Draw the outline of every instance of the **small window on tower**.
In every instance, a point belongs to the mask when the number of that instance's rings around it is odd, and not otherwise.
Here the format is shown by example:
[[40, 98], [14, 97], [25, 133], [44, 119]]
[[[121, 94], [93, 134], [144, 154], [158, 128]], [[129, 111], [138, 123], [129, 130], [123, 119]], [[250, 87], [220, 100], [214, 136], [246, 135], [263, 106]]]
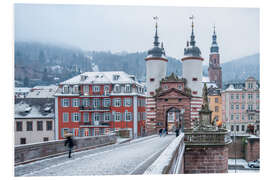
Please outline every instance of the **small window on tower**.
[[196, 77], [192, 78], [192, 81], [197, 81], [198, 79], [199, 78], [194, 78]]
[[155, 92], [150, 92], [150, 96], [151, 94], [153, 97], [154, 93]]
[[150, 82], [153, 82], [155, 79], [154, 78], [150, 78]]
[[191, 93], [196, 94], [197, 94], [197, 91], [194, 91]]

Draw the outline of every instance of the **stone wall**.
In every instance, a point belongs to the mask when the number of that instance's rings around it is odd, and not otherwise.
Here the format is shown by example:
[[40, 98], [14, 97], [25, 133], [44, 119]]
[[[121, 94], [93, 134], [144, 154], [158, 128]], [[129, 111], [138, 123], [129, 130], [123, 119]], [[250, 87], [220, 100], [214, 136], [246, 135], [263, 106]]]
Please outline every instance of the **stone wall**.
[[185, 151], [184, 158], [184, 173], [194, 174], [197, 173], [227, 173], [228, 171], [228, 146], [193, 146], [189, 147], [187, 146]]
[[235, 140], [234, 142], [234, 138], [235, 137], [231, 136], [232, 142], [233, 143], [229, 144], [229, 158], [244, 158], [245, 156], [245, 139], [248, 137], [244, 136], [237, 136], [236, 135]]
[[251, 138], [247, 138], [247, 142], [245, 148], [245, 158], [247, 162], [252, 161], [260, 158], [260, 141], [259, 137], [249, 137]]
[[[15, 146], [15, 165], [21, 164], [34, 161], [43, 159], [48, 157], [52, 157], [60, 155], [67, 153], [68, 149], [64, 145], [64, 141], [66, 140], [55, 140], [57, 141], [52, 141], [37, 143]], [[75, 145], [73, 150], [78, 151], [85, 150], [97, 147], [116, 143], [116, 136], [112, 135], [108, 135], [110, 136], [99, 136], [83, 137], [74, 139]]]

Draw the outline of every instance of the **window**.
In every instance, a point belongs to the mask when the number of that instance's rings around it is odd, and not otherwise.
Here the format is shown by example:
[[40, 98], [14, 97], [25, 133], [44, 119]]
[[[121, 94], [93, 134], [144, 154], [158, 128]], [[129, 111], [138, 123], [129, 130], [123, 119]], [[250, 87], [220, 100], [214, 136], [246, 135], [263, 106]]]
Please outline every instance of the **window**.
[[52, 129], [52, 121], [46, 121], [46, 129], [47, 131], [51, 131]]
[[218, 98], [215, 98], [215, 103], [218, 103]]
[[239, 104], [236, 104], [236, 109], [239, 110]]
[[69, 113], [67, 112], [63, 112], [63, 122], [68, 122], [69, 120]]
[[88, 95], [89, 93], [89, 85], [84, 85], [83, 87], [83, 91], [84, 95]]
[[232, 103], [231, 105], [231, 109], [233, 110], [234, 109], [234, 105]]
[[93, 99], [93, 107], [100, 107], [100, 99], [95, 99], [97, 98]]
[[89, 122], [89, 113], [88, 112], [84, 112], [83, 115], [83, 122]]
[[252, 100], [253, 96], [252, 94], [248, 94], [248, 99], [251, 100]]
[[239, 94], [236, 94], [236, 99], [239, 99]]
[[242, 100], [246, 99], [245, 98], [245, 94], [242, 94]]
[[122, 114], [120, 112], [116, 112], [115, 115], [115, 121], [121, 121], [122, 117]]
[[232, 116], [231, 114], [231, 120], [235, 119], [234, 118], [233, 114]]
[[69, 129], [67, 128], [62, 128], [61, 131], [61, 135], [64, 139], [64, 135], [67, 133], [69, 133]]
[[121, 98], [114, 98], [114, 106], [117, 107], [121, 107]]
[[236, 130], [238, 133], [239, 129], [239, 125], [236, 125]]
[[155, 79], [154, 78], [150, 78], [150, 82], [153, 82]]
[[74, 85], [73, 88], [73, 93], [75, 94], [79, 93], [79, 90], [78, 85]]
[[253, 115], [248, 115], [248, 120], [253, 120]]
[[242, 116], [242, 120], [245, 120], [245, 117], [243, 113]]
[[72, 121], [75, 122], [79, 122], [80, 120], [80, 114], [78, 113], [72, 113]]
[[182, 90], [182, 85], [178, 85], [178, 89], [181, 90]]
[[259, 104], [257, 104], [256, 107], [257, 110], [259, 110]]
[[43, 122], [41, 121], [37, 121], [37, 131], [42, 131], [43, 129]]
[[120, 76], [118, 75], [113, 75], [113, 80], [118, 80]]
[[166, 102], [169, 100], [166, 98], [165, 101]]
[[26, 144], [26, 138], [20, 138], [20, 144]]
[[66, 85], [64, 85], [63, 88], [63, 93], [65, 94], [69, 93], [69, 87]]
[[248, 105], [248, 110], [253, 110], [253, 105], [251, 104]]
[[235, 126], [231, 125], [231, 131], [234, 131], [234, 127]]
[[259, 93], [257, 93], [256, 96], [257, 99], [259, 99]]
[[245, 104], [242, 104], [242, 110], [246, 109], [245, 108]]
[[179, 97], [178, 102], [181, 102], [183, 100], [180, 98]]
[[194, 78], [193, 76], [192, 81], [197, 81], [199, 79], [195, 77]]
[[16, 122], [16, 131], [22, 131], [22, 122]]
[[236, 120], [239, 120], [239, 114], [236, 115]]
[[93, 92], [100, 92], [100, 87], [98, 86], [93, 86]]
[[105, 95], [109, 93], [109, 91], [110, 87], [107, 85], [105, 86], [104, 87], [104, 93]]
[[150, 91], [150, 95], [152, 95], [153, 97], [154, 93], [153, 90], [151, 93]]
[[43, 141], [45, 142], [50, 140], [49, 139], [48, 137], [43, 137]]
[[79, 100], [78, 98], [74, 98], [73, 100], [72, 98], [72, 106], [75, 107], [79, 107], [79, 103], [80, 105]]
[[126, 85], [125, 87], [125, 91], [126, 93], [130, 93], [131, 91], [131, 86], [130, 85]]
[[196, 94], [197, 94], [197, 91], [194, 91], [191, 93]]
[[231, 99], [234, 99], [234, 94], [231, 94]]
[[164, 85], [164, 89], [167, 90], [168, 88], [168, 86], [166, 85]]
[[215, 112], [219, 112], [219, 107], [217, 106], [215, 106]]
[[106, 121], [110, 121], [111, 119], [110, 120], [111, 114], [108, 112], [107, 111], [104, 115], [104, 120]]
[[110, 107], [110, 101], [112, 101], [108, 98], [107, 98], [105, 99], [104, 100], [104, 107]]
[[132, 99], [130, 98], [125, 98], [124, 101], [125, 107], [130, 107], [132, 103]]
[[32, 123], [33, 125], [32, 121], [28, 121], [27, 124], [27, 131], [33, 131], [33, 126]]
[[82, 106], [85, 107], [89, 107], [90, 103], [90, 99], [82, 99]]
[[67, 98], [63, 99], [62, 100], [62, 107], [69, 107], [69, 99], [65, 99]]
[[253, 88], [253, 83], [248, 83], [248, 88]]
[[118, 85], [115, 85], [114, 90], [114, 92], [118, 93], [122, 92], [121, 91], [120, 85], [116, 84]]
[[132, 119], [132, 113], [130, 112], [125, 112], [125, 120], [127, 121], [131, 121]]
[[242, 126], [241, 130], [244, 131], [245, 131], [245, 125], [242, 125]]

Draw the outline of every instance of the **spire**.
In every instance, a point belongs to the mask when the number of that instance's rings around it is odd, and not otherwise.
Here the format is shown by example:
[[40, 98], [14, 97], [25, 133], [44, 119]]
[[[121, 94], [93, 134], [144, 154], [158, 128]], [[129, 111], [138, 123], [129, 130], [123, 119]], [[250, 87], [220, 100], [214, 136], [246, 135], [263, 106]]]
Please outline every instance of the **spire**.
[[192, 32], [190, 38], [191, 36], [190, 44], [191, 46], [195, 46], [195, 42], [194, 29], [194, 21], [193, 23], [194, 16], [192, 15], [193, 16], [189, 17], [192, 21], [192, 27], [191, 25], [192, 29]]
[[158, 17], [156, 16], [152, 18], [155, 20], [156, 20], [156, 26], [155, 24], [156, 31], [155, 29], [154, 43], [153, 42], [154, 46], [158, 47], [159, 45], [158, 37], [159, 39], [157, 31], [158, 26], [157, 23]]
[[212, 37], [212, 45], [210, 49], [210, 52], [213, 53], [218, 53], [219, 49], [219, 48], [216, 41], [217, 38], [215, 28], [216, 28], [214, 24], [214, 28], [213, 26], [214, 29]]

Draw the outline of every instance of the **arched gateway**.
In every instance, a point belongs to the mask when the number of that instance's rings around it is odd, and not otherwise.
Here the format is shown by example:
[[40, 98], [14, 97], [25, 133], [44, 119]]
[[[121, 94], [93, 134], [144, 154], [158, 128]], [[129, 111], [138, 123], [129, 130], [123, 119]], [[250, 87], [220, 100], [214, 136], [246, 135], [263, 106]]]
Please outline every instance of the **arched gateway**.
[[160, 84], [160, 88], [156, 90], [157, 93], [155, 97], [156, 101], [156, 130], [163, 128], [167, 128], [169, 132], [173, 131], [177, 128], [181, 127], [182, 132], [186, 128], [191, 128], [190, 116], [191, 110], [190, 111], [191, 103], [191, 94], [189, 89], [185, 87], [185, 79], [180, 79], [172, 73], [169, 77], [161, 80]]

